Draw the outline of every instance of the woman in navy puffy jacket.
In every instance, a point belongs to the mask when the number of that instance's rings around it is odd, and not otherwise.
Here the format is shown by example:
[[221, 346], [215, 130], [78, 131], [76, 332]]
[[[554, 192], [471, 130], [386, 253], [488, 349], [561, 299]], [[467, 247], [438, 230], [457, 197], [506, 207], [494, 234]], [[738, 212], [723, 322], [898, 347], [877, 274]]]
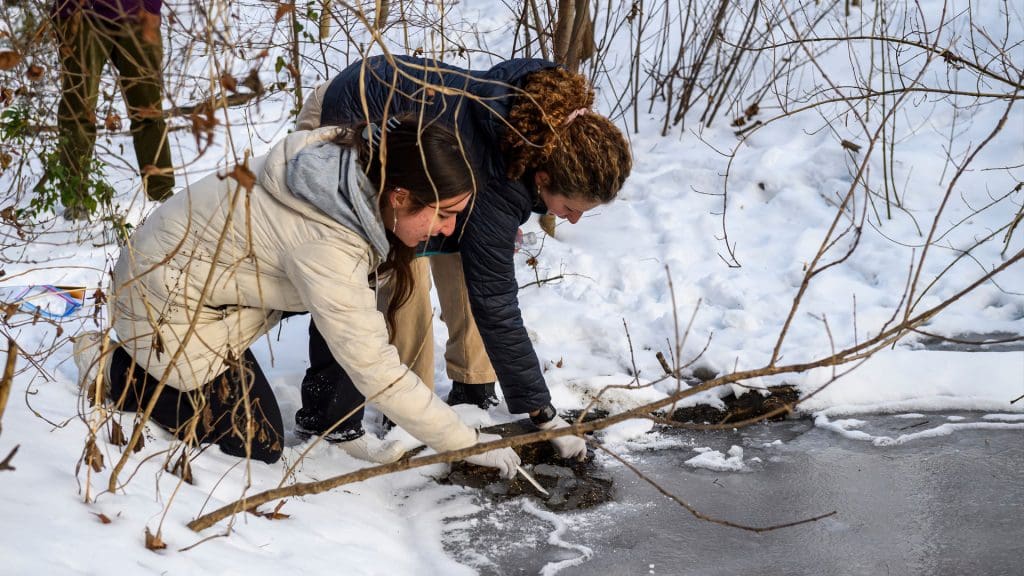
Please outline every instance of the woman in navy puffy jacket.
[[[608, 119], [591, 111], [595, 94], [584, 77], [541, 59], [508, 60], [484, 71], [461, 69], [438, 61], [398, 56], [375, 56], [353, 64], [310, 96], [299, 115], [299, 129], [367, 121], [384, 124], [389, 116], [415, 115], [427, 123], [437, 121], [453, 129], [483, 168], [474, 205], [459, 217], [455, 234], [420, 247], [421, 254], [430, 255], [445, 320], [449, 325], [448, 370], [454, 382], [448, 403], [468, 402], [488, 406], [496, 375], [511, 413], [529, 413], [537, 426], [547, 429], [566, 425], [551, 405], [550, 395], [519, 308], [513, 256], [519, 227], [534, 213], [548, 213], [575, 223], [583, 212], [614, 200], [631, 168], [631, 155], [624, 136]], [[329, 428], [363, 402], [343, 371], [333, 362], [315, 326], [311, 325], [311, 365], [303, 384], [303, 406], [296, 417], [299, 430], [315, 434]], [[393, 331], [401, 359], [429, 383], [433, 378], [430, 281], [424, 274], [410, 287], [398, 287], [416, 293], [394, 318]], [[567, 436], [553, 440], [561, 457], [581, 458], [587, 453], [583, 439]], [[361, 432], [361, 412], [334, 429], [348, 435]], [[453, 356], [476, 366], [458, 366]]]

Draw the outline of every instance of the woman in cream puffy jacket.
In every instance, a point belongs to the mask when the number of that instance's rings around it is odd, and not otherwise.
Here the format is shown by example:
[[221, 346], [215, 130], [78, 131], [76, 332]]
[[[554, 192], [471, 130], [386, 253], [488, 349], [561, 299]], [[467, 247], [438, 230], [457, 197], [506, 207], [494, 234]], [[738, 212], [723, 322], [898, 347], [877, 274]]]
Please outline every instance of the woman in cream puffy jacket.
[[[403, 365], [389, 342], [385, 315], [377, 310], [376, 280], [386, 281], [393, 295], [387, 307], [390, 313], [408, 296], [412, 247], [436, 234], [451, 234], [457, 215], [471, 203], [475, 177], [471, 161], [449, 130], [405, 120], [382, 135], [373, 125], [357, 128], [329, 128], [291, 134], [247, 170], [242, 167], [206, 177], [160, 206], [136, 232], [116, 263], [108, 309], [119, 343], [104, 363], [109, 380], [109, 398], [124, 410], [142, 410], [157, 396], [152, 418], [187, 442], [214, 442], [226, 453], [274, 463], [282, 454], [283, 426], [277, 402], [249, 347], [285, 314], [310, 312], [336, 361], [345, 369], [360, 392], [396, 423], [438, 452], [475, 445], [479, 435]], [[379, 462], [395, 460], [402, 455], [397, 447], [363, 435], [336, 443], [354, 456]], [[474, 463], [499, 468], [505, 476], [513, 475], [519, 458], [507, 447], [470, 458]], [[76, 342], [76, 363], [88, 365], [89, 338]]]

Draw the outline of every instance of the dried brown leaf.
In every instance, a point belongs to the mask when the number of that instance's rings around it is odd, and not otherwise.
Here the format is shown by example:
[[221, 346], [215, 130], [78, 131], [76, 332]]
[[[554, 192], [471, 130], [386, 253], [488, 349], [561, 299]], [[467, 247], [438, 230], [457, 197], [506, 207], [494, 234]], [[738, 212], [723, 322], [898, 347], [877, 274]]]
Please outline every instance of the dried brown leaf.
[[259, 71], [258, 67], [253, 67], [242, 82], [242, 85], [247, 88], [252, 92], [258, 95], [265, 93], [265, 88], [259, 75]]
[[190, 462], [187, 452], [183, 449], [181, 454], [171, 470], [168, 471], [190, 484], [194, 484], [194, 480], [191, 469]]
[[106, 117], [104, 121], [104, 125], [107, 131], [120, 131], [122, 128], [122, 119], [118, 114], [114, 113], [109, 113]]
[[98, 288], [94, 292], [92, 297], [95, 302], [95, 306], [93, 308], [93, 319], [99, 326], [99, 318], [100, 312], [103, 308], [103, 306], [106, 302], [106, 297], [102, 290]]
[[219, 121], [214, 115], [212, 107], [207, 105], [197, 109], [196, 112], [190, 115], [189, 119], [192, 125], [192, 132], [195, 138], [198, 145], [204, 137], [211, 142], [213, 138], [213, 129], [218, 125]]
[[254, 174], [247, 166], [239, 164], [235, 166], [233, 170], [227, 174], [227, 176], [237, 181], [240, 186], [250, 191], [256, 182], [256, 178]]
[[99, 520], [102, 524], [108, 524], [112, 523], [111, 519], [104, 514], [100, 513], [93, 512], [93, 513]]
[[0, 70], [11, 70], [21, 62], [22, 58], [17, 52], [6, 50], [2, 50], [0, 53]]
[[112, 421], [109, 440], [111, 444], [118, 446], [123, 446], [127, 444], [127, 439], [119, 422], [115, 421]]
[[145, 530], [145, 545], [148, 550], [161, 550], [166, 548], [166, 544], [161, 540], [159, 533], [153, 536], [148, 527]]
[[87, 442], [85, 449], [85, 456], [86, 464], [90, 466], [97, 473], [103, 470], [104, 466], [104, 460], [103, 455], [95, 444], [95, 438], [91, 437]]
[[158, 359], [160, 359], [160, 356], [165, 352], [165, 348], [162, 339], [162, 337], [159, 332], [155, 331], [153, 337], [152, 349], [155, 353]]
[[27, 68], [26, 73], [26, 77], [30, 82], [34, 82], [38, 81], [42, 79], [45, 71], [43, 67], [33, 64]]
[[275, 23], [278, 22], [286, 16], [290, 14], [295, 11], [295, 7], [294, 3], [283, 3], [278, 5], [275, 15], [274, 19]]
[[225, 73], [220, 76], [220, 84], [223, 89], [227, 91], [232, 93], [236, 93], [238, 84], [237, 80], [232, 74]]
[[4, 321], [9, 320], [18, 310], [20, 306], [16, 303], [9, 303], [5, 305], [4, 304], [3, 309]]
[[92, 293], [92, 298], [95, 302], [98, 307], [106, 303], [107, 299], [106, 298], [105, 293], [102, 289], [98, 288]]

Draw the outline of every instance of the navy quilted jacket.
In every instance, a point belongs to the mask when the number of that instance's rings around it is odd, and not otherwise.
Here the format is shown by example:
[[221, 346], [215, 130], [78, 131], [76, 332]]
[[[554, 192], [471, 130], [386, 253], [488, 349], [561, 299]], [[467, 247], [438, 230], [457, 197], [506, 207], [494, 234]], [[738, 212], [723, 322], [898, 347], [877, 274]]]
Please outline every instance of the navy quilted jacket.
[[[507, 128], [502, 119], [507, 117], [515, 96], [508, 85], [521, 86], [526, 75], [556, 65], [545, 60], [517, 59], [504, 62], [484, 71], [465, 70], [438, 62], [409, 57], [395, 57], [400, 69], [407, 75], [435, 86], [451, 87], [477, 98], [444, 94], [442, 90], [424, 89], [421, 83], [397, 73], [384, 57], [378, 56], [351, 65], [332, 81], [324, 96], [321, 118], [322, 125], [343, 124], [368, 120], [379, 122], [387, 105], [390, 114], [423, 114], [425, 121], [438, 120], [456, 131], [479, 165], [483, 180], [473, 207], [460, 216], [456, 232], [449, 238], [438, 237], [426, 250], [461, 253], [471, 307], [489, 357], [499, 379], [510, 411], [519, 414], [541, 408], [551, 401], [534, 349], [524, 326], [518, 300], [513, 258], [516, 232], [539, 204], [529, 176], [521, 181], [508, 180], [500, 144]], [[364, 65], [367, 116], [360, 94], [360, 72]]]

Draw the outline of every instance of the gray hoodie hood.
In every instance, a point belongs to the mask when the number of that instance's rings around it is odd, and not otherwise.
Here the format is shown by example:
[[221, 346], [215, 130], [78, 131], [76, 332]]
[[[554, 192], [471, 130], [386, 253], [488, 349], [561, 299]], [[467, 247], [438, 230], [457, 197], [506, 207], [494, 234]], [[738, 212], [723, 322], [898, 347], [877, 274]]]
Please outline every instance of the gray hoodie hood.
[[389, 244], [376, 199], [376, 189], [362, 171], [352, 150], [330, 142], [309, 145], [287, 162], [287, 185], [292, 194], [312, 204], [332, 219], [360, 235], [374, 248], [382, 260], [386, 258], [389, 251]]

